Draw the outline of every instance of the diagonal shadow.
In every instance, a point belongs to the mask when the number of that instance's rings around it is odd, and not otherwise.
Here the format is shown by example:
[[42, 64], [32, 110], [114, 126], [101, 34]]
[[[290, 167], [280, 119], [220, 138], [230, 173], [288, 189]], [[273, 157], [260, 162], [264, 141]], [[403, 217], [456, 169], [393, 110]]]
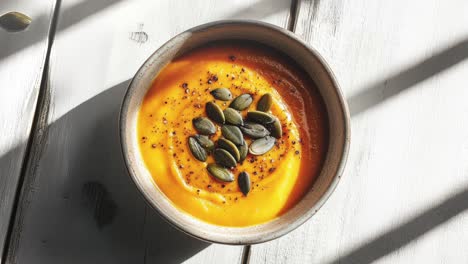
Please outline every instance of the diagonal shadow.
[[400, 92], [417, 84], [449, 68], [462, 61], [468, 57], [468, 39], [459, 42], [451, 47], [440, 52], [397, 74], [388, 77], [380, 81], [374, 83], [364, 88], [357, 94], [349, 98], [348, 101], [351, 116], [355, 116], [368, 109], [396, 95]]
[[449, 198], [415, 217], [396, 227], [385, 232], [377, 237], [354, 249], [337, 259], [329, 262], [334, 264], [341, 263], [357, 263], [364, 264], [371, 263], [390, 253], [403, 247], [424, 234], [446, 222], [468, 209], [468, 187], [463, 190], [456, 193]]
[[[80, 140], [79, 151], [73, 150], [76, 155], [69, 163], [68, 175], [39, 175], [37, 180], [41, 181], [40, 177], [64, 179], [65, 192], [60, 199], [52, 199], [49, 204], [30, 212], [38, 230], [26, 229], [22, 230], [23, 226], [14, 227], [20, 238], [35, 237], [37, 231], [44, 239], [39, 246], [37, 241], [26, 242], [29, 247], [25, 257], [32, 261], [39, 256], [52, 257], [56, 260], [66, 261], [72, 259], [78, 262], [96, 262], [98, 253], [92, 249], [102, 248], [102, 243], [108, 244], [110, 248], [122, 248], [128, 251], [113, 253], [122, 255], [121, 261], [125, 261], [126, 257], [138, 255], [145, 261], [148, 252], [154, 255], [150, 257], [163, 263], [181, 262], [209, 245], [189, 237], [173, 229], [147, 207], [126, 174], [118, 146], [117, 123], [118, 105], [128, 82], [123, 82], [80, 105], [58, 120], [48, 128], [51, 137], [57, 136], [63, 126], [74, 126], [76, 133], [68, 136], [70, 140]], [[468, 197], [468, 190], [464, 190], [422, 214], [372, 240], [331, 263], [344, 262], [369, 263], [404, 246], [414, 239], [447, 221], [468, 208], [464, 203]], [[467, 39], [409, 69], [367, 87], [349, 100], [352, 116], [356, 115], [414, 85], [452, 66], [466, 58], [468, 54]], [[93, 1], [89, 0], [72, 7], [68, 14], [72, 17], [67, 24], [61, 26], [61, 30], [119, 1]], [[0, 59], [31, 45], [36, 41], [29, 41], [0, 53]], [[60, 158], [60, 152], [57, 148], [44, 151], [58, 152], [46, 161], [47, 166], [54, 166], [55, 160]], [[19, 248], [13, 244], [9, 258], [13, 264], [17, 261], [15, 251]], [[53, 212], [58, 210], [64, 213], [57, 218], [50, 219], [51, 215], [43, 212]], [[80, 126], [85, 126], [90, 129], [83, 135]], [[99, 115], [90, 125], [89, 116]], [[24, 208], [18, 209], [25, 211], [29, 203], [21, 203]], [[142, 209], [145, 213], [143, 217], [136, 217]], [[8, 155], [0, 158], [0, 164]], [[96, 241], [89, 238], [97, 235]], [[42, 194], [48, 202], [47, 194]], [[86, 225], [90, 220], [94, 225]], [[145, 250], [141, 253], [142, 243]], [[110, 259], [98, 259], [105, 262]], [[62, 236], [70, 232], [70, 236]]]
[[[206, 248], [209, 244], [188, 236], [169, 225], [152, 209], [146, 203], [128, 174], [121, 154], [118, 125], [118, 119], [121, 101], [129, 83], [129, 79], [97, 95], [78, 106], [47, 127], [43, 143], [32, 153], [39, 153], [38, 159], [27, 165], [32, 169], [24, 183], [15, 224], [6, 259], [6, 263], [34, 263], [39, 260], [43, 263], [75, 263], [126, 263], [145, 262], [148, 258], [159, 263], [180, 263]], [[50, 191], [36, 191], [36, 188], [46, 188]], [[0, 157], [0, 164], [9, 156]], [[63, 131], [67, 131], [67, 135], [63, 136]], [[29, 205], [34, 199], [34, 206]]]
[[[0, 50], [0, 60], [8, 57], [24, 49], [29, 47], [38, 42], [47, 39], [48, 35], [37, 28], [46, 25], [50, 25], [52, 20], [53, 12], [45, 14], [42, 14], [37, 17], [32, 17], [32, 22], [28, 30], [22, 32], [17, 34], [8, 34], [5, 32], [0, 32], [0, 36], [4, 35], [8, 41], [2, 44], [2, 48]], [[88, 0], [80, 2], [67, 8], [61, 7], [62, 0], [57, 0], [55, 8], [62, 9], [60, 12], [60, 16], [68, 18], [60, 22], [60, 29], [57, 29], [57, 34], [64, 30], [86, 18], [95, 14], [109, 7], [124, 0]]]
[[[371, 263], [386, 255], [403, 247], [419, 237], [468, 209], [468, 188], [467, 188], [421, 214], [365, 243], [357, 248], [350, 251], [343, 256], [329, 262], [330, 263]], [[380, 103], [396, 95], [400, 92], [417, 84], [455, 65], [468, 57], [468, 39], [465, 39], [425, 60], [397, 74], [391, 76], [366, 87], [362, 91], [348, 99], [351, 116], [355, 116]]]

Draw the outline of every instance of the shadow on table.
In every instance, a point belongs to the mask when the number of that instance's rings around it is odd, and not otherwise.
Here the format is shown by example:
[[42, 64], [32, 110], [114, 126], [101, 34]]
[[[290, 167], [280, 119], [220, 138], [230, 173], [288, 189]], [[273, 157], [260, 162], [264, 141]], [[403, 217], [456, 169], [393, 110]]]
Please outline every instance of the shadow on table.
[[[468, 209], [468, 188], [454, 194], [449, 198], [406, 222], [351, 250], [342, 256], [328, 263], [371, 263], [405, 246], [409, 243], [414, 240]], [[388, 77], [364, 88], [360, 93], [348, 99], [351, 115], [354, 117], [407, 89], [436, 75], [465, 60], [468, 56], [468, 39], [465, 39], [452, 46], [439, 52], [432, 56], [418, 63], [413, 66], [403, 70], [399, 73]]]
[[428, 58], [394, 75], [389, 76], [381, 81], [378, 81], [364, 88], [357, 94], [349, 98], [348, 100], [351, 116], [355, 116], [368, 109], [396, 95], [404, 90], [413, 86], [444, 71], [462, 61], [468, 57], [468, 39], [465, 39], [452, 46], [439, 52]]
[[468, 209], [468, 188], [454, 194], [449, 198], [415, 217], [398, 226], [387, 231], [354, 249], [346, 253], [337, 259], [330, 261], [329, 264], [348, 263], [358, 263], [363, 264], [372, 263], [381, 258], [405, 246], [414, 240], [420, 237], [426, 233], [446, 222]]
[[[82, 197], [99, 229], [104, 229], [106, 225], [111, 226], [115, 217], [118, 225], [117, 217], [121, 217], [123, 221], [121, 227], [126, 228], [125, 221], [132, 221], [134, 207], [144, 208], [143, 224], [134, 226], [142, 230], [132, 230], [136, 232], [141, 231], [144, 243], [144, 259], [164, 263], [179, 263], [195, 254], [209, 245], [209, 244], [190, 237], [175, 229], [167, 223], [146, 203], [129, 176], [122, 157], [118, 129], [118, 119], [122, 98], [130, 81], [125, 81], [87, 101], [68, 114], [75, 122], [82, 123], [90, 122], [90, 116], [95, 116], [92, 119], [95, 126], [90, 132], [87, 143], [82, 144], [82, 149], [77, 152], [76, 161], [70, 163], [78, 167], [70, 171], [76, 171], [76, 177], [70, 177], [82, 183], [81, 175], [87, 175], [88, 181], [81, 186]], [[116, 236], [110, 236], [111, 241], [115, 241]], [[100, 114], [103, 118], [96, 118]]]
[[[40, 167], [25, 180], [23, 197], [18, 212], [12, 240], [9, 250], [9, 261], [25, 263], [39, 259], [45, 263], [66, 263], [71, 260], [75, 263], [110, 263], [136, 263], [145, 261], [159, 263], [180, 263], [206, 248], [209, 244], [190, 237], [175, 229], [166, 222], [146, 204], [127, 172], [121, 152], [118, 130], [118, 118], [121, 101], [130, 81], [125, 81], [88, 100], [66, 114], [51, 125], [47, 130], [45, 147], [38, 152], [40, 157]], [[36, 193], [35, 186], [46, 189], [50, 186], [50, 193], [44, 190]], [[29, 203], [34, 198], [34, 206], [29, 207]], [[23, 226], [23, 219], [28, 225]], [[42, 175], [46, 171], [50, 175]], [[68, 135], [62, 135], [65, 130]]]

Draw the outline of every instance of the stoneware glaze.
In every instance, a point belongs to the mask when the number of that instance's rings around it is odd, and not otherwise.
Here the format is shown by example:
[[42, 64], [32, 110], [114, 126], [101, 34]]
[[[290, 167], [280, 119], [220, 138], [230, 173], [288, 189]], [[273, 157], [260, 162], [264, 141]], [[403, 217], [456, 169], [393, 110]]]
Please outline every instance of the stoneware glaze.
[[[310, 47], [292, 33], [280, 27], [257, 21], [219, 21], [202, 25], [186, 31], [174, 37], [153, 53], [138, 71], [132, 81], [124, 98], [120, 118], [120, 132], [123, 155], [130, 175], [148, 203], [162, 215], [167, 221], [188, 234], [205, 241], [235, 245], [260, 243], [274, 239], [286, 234], [302, 224], [315, 214], [333, 192], [343, 172], [348, 154], [350, 138], [350, 121], [348, 109], [338, 84], [330, 68], [316, 50]], [[137, 121], [138, 113], [141, 103], [153, 80], [164, 66], [168, 64], [171, 60], [193, 48], [213, 41], [232, 39], [248, 40], [259, 42], [279, 50], [293, 59], [307, 72], [316, 84], [324, 100], [328, 114], [329, 122], [329, 149], [321, 172], [310, 190], [298, 204], [286, 213], [271, 221], [263, 224], [245, 227], [226, 227], [213, 225], [199, 220], [175, 208], [154, 182], [142, 159], [138, 146], [137, 131]]]

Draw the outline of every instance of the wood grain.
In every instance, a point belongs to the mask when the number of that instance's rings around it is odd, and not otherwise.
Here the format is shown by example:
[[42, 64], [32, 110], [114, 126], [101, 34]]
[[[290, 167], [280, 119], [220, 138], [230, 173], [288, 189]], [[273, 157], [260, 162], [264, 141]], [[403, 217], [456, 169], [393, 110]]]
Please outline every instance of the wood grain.
[[468, 263], [468, 252], [465, 247], [468, 242], [466, 228], [468, 224], [468, 140], [467, 105], [468, 93], [466, 85], [468, 66], [468, 2], [462, 0], [442, 2], [436, 0], [422, 1], [317, 0], [301, 1], [295, 28], [296, 33], [321, 52], [333, 69], [348, 99], [352, 116], [352, 144], [346, 172], [331, 198], [315, 216], [299, 229], [280, 239], [251, 247], [250, 263]]
[[33, 144], [7, 259], [8, 263], [235, 263], [241, 262], [243, 248], [208, 244], [192, 238], [172, 228], [145, 203], [127, 174], [120, 152], [117, 118], [121, 101], [130, 79], [144, 60], [162, 44], [176, 34], [195, 25], [221, 19], [244, 18], [262, 20], [286, 27], [289, 20], [290, 1], [258, 1], [244, 0], [230, 1], [229, 6], [223, 2], [199, 0], [193, 1], [135, 1], [86, 0], [82, 1], [62, 1], [55, 39], [50, 58], [50, 82], [39, 117], [41, 117]]
[[28, 1], [19, 0], [17, 1], [1, 1], [0, 6], [0, 14], [13, 11], [19, 11], [31, 17], [33, 21], [25, 31], [14, 33], [10, 33], [0, 28], [0, 124], [1, 135], [0, 140], [0, 263], [2, 262], [3, 250], [14, 205], [16, 190], [17, 192], [24, 157], [35, 111], [48, 45], [48, 38], [50, 26], [55, 5], [55, 1], [42, 1], [32, 4]]

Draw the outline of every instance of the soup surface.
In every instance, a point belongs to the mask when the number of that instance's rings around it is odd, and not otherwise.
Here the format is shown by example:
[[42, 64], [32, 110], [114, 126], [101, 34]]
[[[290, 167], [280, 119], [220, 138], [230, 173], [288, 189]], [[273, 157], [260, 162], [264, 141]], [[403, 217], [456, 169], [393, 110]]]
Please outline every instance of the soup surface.
[[[216, 225], [241, 227], [263, 223], [278, 217], [296, 204], [309, 189], [320, 172], [328, 146], [328, 124], [326, 111], [321, 97], [312, 80], [290, 59], [273, 49], [256, 43], [231, 41], [214, 43], [193, 50], [175, 59], [158, 74], [142, 103], [138, 119], [138, 138], [142, 157], [156, 184], [177, 208], [199, 219]], [[267, 93], [273, 98], [271, 107], [267, 113], [277, 117], [282, 127], [282, 131], [271, 150], [262, 155], [247, 154], [245, 160], [229, 168], [234, 181], [221, 181], [208, 172], [207, 165], [215, 163], [214, 154], [208, 150], [206, 161], [197, 160], [189, 146], [189, 137], [198, 134], [192, 119], [199, 117], [207, 117], [206, 104], [212, 101], [223, 110], [231, 106], [232, 100], [227, 101], [217, 100], [211, 92], [220, 87], [227, 88], [232, 94], [233, 99], [243, 94], [250, 94], [253, 101], [246, 110], [238, 111], [246, 121], [247, 112], [256, 110], [259, 99]], [[249, 176], [250, 187], [247, 193], [240, 188], [239, 177], [240, 172], [246, 172]], [[214, 122], [216, 129], [215, 133], [209, 136], [210, 140], [215, 143], [222, 137], [221, 124]], [[244, 136], [244, 142], [251, 146], [254, 139]]]

